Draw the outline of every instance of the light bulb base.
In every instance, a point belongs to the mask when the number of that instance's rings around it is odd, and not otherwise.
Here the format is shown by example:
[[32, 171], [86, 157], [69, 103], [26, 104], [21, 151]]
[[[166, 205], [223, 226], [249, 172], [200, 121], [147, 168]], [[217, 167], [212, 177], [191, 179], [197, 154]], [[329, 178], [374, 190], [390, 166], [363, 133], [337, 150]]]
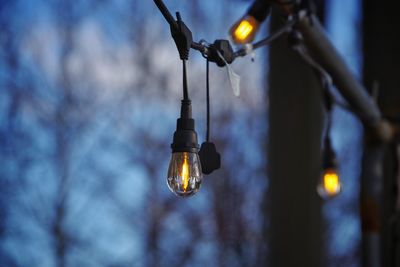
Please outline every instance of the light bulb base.
[[335, 151], [333, 150], [330, 138], [327, 136], [326, 138], [325, 136], [324, 145], [323, 156], [322, 161], [323, 159], [322, 166], [323, 170], [332, 169], [337, 169], [338, 165], [338, 163]]
[[249, 15], [255, 18], [258, 22], [262, 22], [267, 18], [271, 11], [271, 5], [270, 1], [257, 0], [251, 5], [247, 12], [247, 15]]
[[195, 130], [195, 121], [191, 117], [191, 100], [182, 100], [181, 111], [181, 118], [177, 119], [177, 127], [173, 139], [173, 143], [171, 144], [172, 152], [185, 152], [198, 153], [199, 149], [197, 134]]
[[193, 130], [189, 130], [177, 129], [174, 134], [173, 143], [171, 144], [172, 152], [187, 152], [198, 153], [199, 149], [199, 147], [197, 139], [197, 133]]

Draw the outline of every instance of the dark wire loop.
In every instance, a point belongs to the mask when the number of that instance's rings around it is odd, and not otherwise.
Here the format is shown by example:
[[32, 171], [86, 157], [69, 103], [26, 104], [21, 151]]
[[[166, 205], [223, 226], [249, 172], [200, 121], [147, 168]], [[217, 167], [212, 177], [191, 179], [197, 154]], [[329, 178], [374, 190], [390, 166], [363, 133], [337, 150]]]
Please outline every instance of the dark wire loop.
[[295, 23], [297, 23], [298, 19], [298, 17], [296, 16], [292, 19], [290, 20], [274, 33], [269, 36], [268, 37], [253, 44], [253, 48], [256, 49], [262, 46], [268, 45], [270, 43], [278, 38], [286, 32], [291, 28], [292, 28]]
[[[304, 46], [300, 44], [301, 45], [293, 46], [293, 48], [301, 57], [305, 62], [313, 68], [320, 77], [322, 82], [323, 88], [327, 95], [326, 97], [330, 99], [326, 103], [330, 106], [326, 106], [327, 110], [330, 111], [333, 103], [334, 104], [361, 118], [366, 117], [352, 108], [346, 103], [340, 101], [333, 95], [331, 91], [333, 84], [332, 78], [309, 54], [306, 50]], [[332, 118], [327, 118], [330, 120]], [[327, 122], [330, 124], [330, 121]]]
[[331, 92], [332, 80], [330, 75], [316, 62], [315, 62], [307, 52], [303, 45], [299, 45], [294, 47], [295, 51], [297, 51], [304, 61], [312, 67], [320, 77], [323, 89], [323, 93], [324, 101], [323, 101], [327, 116], [327, 120], [325, 132], [325, 138], [329, 138], [330, 131], [332, 122], [332, 104], [334, 100], [334, 97]]
[[335, 98], [330, 91], [333, 84], [331, 76], [311, 57], [308, 53], [305, 48], [302, 44], [299, 44], [292, 47], [301, 57], [306, 63], [312, 67], [319, 76], [321, 80], [321, 82], [323, 89], [323, 98], [324, 107], [326, 111], [326, 126], [324, 134], [325, 143], [330, 142], [329, 137], [330, 139], [330, 134], [332, 122], [332, 104], [335, 100]]

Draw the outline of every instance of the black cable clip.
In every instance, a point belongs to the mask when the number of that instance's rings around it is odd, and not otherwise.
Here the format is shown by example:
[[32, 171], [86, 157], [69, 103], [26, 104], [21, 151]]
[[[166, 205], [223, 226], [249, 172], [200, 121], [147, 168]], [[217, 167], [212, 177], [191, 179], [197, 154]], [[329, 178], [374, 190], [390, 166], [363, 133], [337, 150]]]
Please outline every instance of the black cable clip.
[[[209, 61], [214, 62], [220, 67], [225, 67], [226, 63], [230, 64], [233, 62], [234, 58], [234, 52], [232, 47], [229, 41], [227, 40], [221, 39], [217, 39], [219, 40], [215, 40], [215, 41], [210, 47], [208, 58]], [[222, 56], [223, 58], [220, 57]]]
[[179, 54], [181, 60], [188, 60], [189, 54], [190, 49], [193, 42], [192, 33], [182, 20], [179, 12], [176, 13], [177, 19], [177, 27], [170, 26], [171, 32], [171, 34], [174, 40], [178, 50]]
[[216, 63], [219, 67], [223, 67], [227, 64], [226, 63], [230, 64], [234, 61], [235, 57], [235, 54], [231, 45], [229, 41], [228, 40], [220, 39], [216, 39], [213, 44], [209, 44], [204, 40], [200, 40], [200, 44], [202, 47], [202, 53], [203, 57], [207, 59], [208, 61]]

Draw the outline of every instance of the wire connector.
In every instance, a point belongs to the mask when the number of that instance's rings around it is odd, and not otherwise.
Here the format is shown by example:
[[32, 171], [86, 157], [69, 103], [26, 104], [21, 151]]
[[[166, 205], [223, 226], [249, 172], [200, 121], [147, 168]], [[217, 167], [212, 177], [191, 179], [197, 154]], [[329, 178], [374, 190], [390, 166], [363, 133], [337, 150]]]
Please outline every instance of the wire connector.
[[181, 60], [188, 60], [189, 56], [189, 52], [193, 41], [192, 33], [182, 20], [179, 12], [176, 13], [177, 17], [177, 26], [179, 27], [175, 27], [171, 26], [171, 34], [174, 40], [178, 50], [179, 54]]
[[205, 174], [210, 174], [215, 170], [219, 169], [221, 166], [221, 157], [219, 153], [217, 151], [214, 143], [210, 142], [203, 142], [199, 151], [199, 155], [202, 167], [202, 172]]
[[213, 43], [210, 47], [208, 58], [209, 61], [214, 62], [220, 67], [222, 67], [233, 62], [234, 58], [234, 53], [231, 45], [230, 44], [228, 40], [218, 39]]

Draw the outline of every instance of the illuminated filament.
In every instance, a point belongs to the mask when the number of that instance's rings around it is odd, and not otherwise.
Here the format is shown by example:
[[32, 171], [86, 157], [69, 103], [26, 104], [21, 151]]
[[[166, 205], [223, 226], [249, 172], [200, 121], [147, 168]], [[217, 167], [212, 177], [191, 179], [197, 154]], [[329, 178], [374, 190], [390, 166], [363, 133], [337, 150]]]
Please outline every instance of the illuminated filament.
[[235, 36], [237, 40], [242, 41], [246, 39], [251, 33], [252, 32], [254, 27], [253, 26], [250, 22], [246, 20], [242, 20], [234, 32], [234, 36]]
[[188, 157], [188, 153], [186, 152], [184, 152], [184, 161], [182, 167], [182, 173], [181, 173], [183, 188], [183, 190], [185, 193], [188, 187], [189, 181], [189, 170]]
[[332, 196], [338, 194], [340, 190], [341, 186], [338, 174], [336, 172], [330, 171], [328, 171], [324, 174], [323, 179], [323, 183], [324, 189], [328, 195]]

